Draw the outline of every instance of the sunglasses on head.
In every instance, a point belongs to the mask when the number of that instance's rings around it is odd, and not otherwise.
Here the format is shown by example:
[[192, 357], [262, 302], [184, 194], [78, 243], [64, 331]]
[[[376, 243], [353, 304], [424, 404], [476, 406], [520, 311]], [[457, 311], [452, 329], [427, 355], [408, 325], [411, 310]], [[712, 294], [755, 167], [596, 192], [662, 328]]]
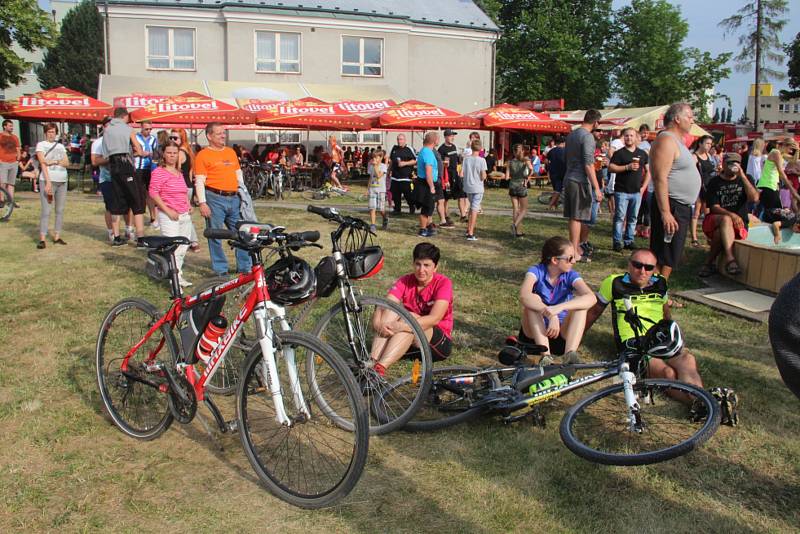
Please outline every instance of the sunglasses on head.
[[654, 270], [656, 266], [652, 264], [648, 264], [637, 261], [631, 260], [630, 262], [633, 267], [637, 269], [643, 269], [646, 271], [650, 272]]

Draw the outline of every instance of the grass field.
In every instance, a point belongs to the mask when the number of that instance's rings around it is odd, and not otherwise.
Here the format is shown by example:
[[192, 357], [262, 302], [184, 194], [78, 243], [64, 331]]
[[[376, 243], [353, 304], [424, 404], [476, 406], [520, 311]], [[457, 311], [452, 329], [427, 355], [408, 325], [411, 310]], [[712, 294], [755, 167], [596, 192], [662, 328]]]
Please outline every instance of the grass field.
[[[544, 429], [525, 423], [507, 426], [489, 418], [437, 433], [417, 435], [401, 432], [371, 439], [368, 466], [353, 493], [334, 508], [309, 513], [282, 503], [259, 486], [236, 436], [209, 436], [197, 420], [188, 426], [174, 425], [163, 437], [147, 444], [126, 438], [102, 416], [94, 376], [93, 355], [98, 326], [108, 307], [126, 296], [141, 296], [164, 308], [168, 291], [143, 275], [144, 253], [132, 247], [111, 248], [106, 242], [100, 201], [72, 192], [68, 200], [63, 237], [70, 245], [36, 250], [39, 200], [27, 192], [19, 196], [22, 206], [0, 230], [0, 425], [0, 532], [167, 530], [171, 532], [581, 532], [796, 532], [800, 523], [800, 452], [798, 403], [779, 380], [768, 344], [766, 325], [749, 323], [691, 303], [675, 313], [696, 356], [706, 384], [736, 387], [741, 399], [740, 428], [723, 427], [700, 451], [664, 464], [638, 468], [602, 467], [575, 457], [560, 443], [557, 427], [564, 408], [555, 404]], [[504, 337], [518, 328], [517, 288], [527, 267], [536, 261], [544, 238], [565, 232], [562, 219], [527, 220], [524, 239], [509, 238], [509, 216], [486, 216], [479, 220], [478, 243], [464, 242], [462, 227], [434, 238], [444, 253], [440, 270], [454, 280], [456, 292], [454, 362], [490, 363]], [[368, 292], [384, 293], [393, 279], [409, 270], [414, 221], [404, 216], [378, 237], [387, 257], [385, 270], [365, 285]], [[596, 262], [578, 269], [595, 288], [603, 277], [624, 267], [624, 257], [610, 253], [610, 224], [604, 221], [591, 239], [599, 246]], [[333, 226], [303, 211], [258, 206], [259, 218], [296, 230], [319, 229], [326, 235]], [[605, 356], [612, 348], [610, 320], [606, 315], [585, 338], [586, 358]], [[187, 257], [186, 277], [197, 284], [211, 274], [206, 249]], [[689, 263], [674, 276], [673, 289], [693, 287], [702, 252], [689, 250]], [[323, 253], [308, 248], [305, 256], [313, 265]], [[501, 208], [508, 200], [498, 191], [496, 201]], [[229, 415], [233, 404], [221, 402]]]

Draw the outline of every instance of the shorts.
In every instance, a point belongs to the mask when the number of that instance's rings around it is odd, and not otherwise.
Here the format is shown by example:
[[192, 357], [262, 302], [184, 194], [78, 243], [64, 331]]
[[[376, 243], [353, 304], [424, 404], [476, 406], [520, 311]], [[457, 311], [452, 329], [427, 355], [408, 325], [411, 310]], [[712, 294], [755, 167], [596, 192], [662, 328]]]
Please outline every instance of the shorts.
[[381, 212], [385, 212], [386, 202], [386, 192], [380, 191], [374, 191], [370, 190], [368, 193], [368, 208], [371, 210], [375, 210]]
[[563, 189], [563, 180], [562, 178], [558, 178], [551, 176], [551, 185], [554, 191], [558, 193], [561, 193]]
[[592, 215], [592, 206], [593, 198], [590, 184], [587, 182], [580, 182], [573, 180], [568, 180], [564, 183], [562, 200], [563, 202], [563, 214], [564, 218], [586, 222], [591, 221]]
[[[708, 214], [704, 219], [702, 225], [702, 229], [704, 233], [709, 239], [713, 239], [714, 232], [717, 228], [717, 219], [724, 215]], [[748, 227], [743, 227], [739, 229], [734, 228], [734, 235], [736, 240], [742, 240], [747, 238], [748, 234]]]
[[[548, 339], [550, 351], [550, 354], [556, 356], [562, 356], [566, 351], [566, 341], [560, 334], [558, 338], [552, 339]], [[525, 335], [521, 327], [517, 336], [519, 342], [531, 345], [538, 345], [538, 343], [533, 339]]]
[[146, 205], [146, 191], [142, 182], [137, 177], [129, 154], [111, 155], [108, 166], [111, 174], [112, 192], [112, 205], [109, 211], [115, 215], [125, 215], [130, 210], [135, 215], [144, 214]]
[[469, 207], [470, 211], [477, 212], [481, 209], [481, 203], [484, 196], [483, 192], [479, 193], [467, 193], [466, 195], [469, 203]]
[[136, 176], [144, 186], [146, 192], [149, 191], [149, 188], [152, 171], [151, 169], [137, 169], [135, 172]]
[[16, 183], [16, 179], [18, 172], [19, 167], [17, 162], [8, 163], [4, 162], [0, 162], [0, 184], [14, 186]]
[[[432, 335], [429, 344], [431, 351], [432, 361], [436, 362], [445, 360], [450, 356], [452, 349], [452, 342], [437, 325], [432, 328]], [[404, 355], [405, 358], [419, 358], [420, 352], [418, 348], [413, 345]]]
[[675, 268], [681, 263], [686, 237], [691, 221], [693, 211], [691, 205], [681, 203], [673, 199], [669, 199], [670, 212], [678, 223], [678, 230], [673, 236], [671, 243], [664, 243], [664, 235], [663, 220], [655, 197], [651, 206], [651, 228], [650, 249], [655, 255], [659, 265]]
[[783, 208], [780, 197], [780, 193], [776, 190], [765, 188], [760, 188], [758, 189], [760, 196], [759, 202], [764, 211], [770, 211]]
[[524, 181], [517, 182], [511, 181], [509, 184], [509, 196], [519, 198], [524, 198], [528, 196], [528, 192], [527, 187]]
[[98, 187], [102, 195], [105, 207], [107, 211], [111, 212], [113, 204], [113, 187], [111, 181], [100, 182]]
[[417, 180], [414, 189], [416, 206], [420, 208], [420, 214], [424, 216], [430, 216], [433, 214], [435, 202], [434, 198], [434, 194], [430, 192], [427, 182], [422, 180]]
[[445, 194], [443, 189], [441, 180], [437, 180], [439, 181], [434, 182], [435, 190], [434, 198], [435, 202], [445, 199]]
[[456, 176], [450, 178], [450, 190], [444, 192], [446, 200], [465, 198], [467, 198], [467, 194], [463, 190], [463, 181], [461, 177]]

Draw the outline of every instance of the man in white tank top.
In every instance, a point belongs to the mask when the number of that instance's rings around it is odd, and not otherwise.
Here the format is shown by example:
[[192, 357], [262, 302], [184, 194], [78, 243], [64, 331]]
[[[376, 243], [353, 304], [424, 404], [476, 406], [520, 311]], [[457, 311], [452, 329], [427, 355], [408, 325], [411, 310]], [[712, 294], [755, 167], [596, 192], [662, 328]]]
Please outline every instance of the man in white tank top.
[[652, 229], [650, 247], [657, 257], [660, 273], [668, 279], [673, 269], [679, 265], [682, 255], [687, 232], [691, 223], [692, 203], [697, 199], [701, 185], [701, 179], [694, 160], [684, 141], [694, 123], [694, 116], [690, 105], [686, 103], [675, 103], [670, 106], [664, 116], [665, 129], [652, 144], [650, 159], [651, 172], [655, 190], [654, 201], [652, 207]]

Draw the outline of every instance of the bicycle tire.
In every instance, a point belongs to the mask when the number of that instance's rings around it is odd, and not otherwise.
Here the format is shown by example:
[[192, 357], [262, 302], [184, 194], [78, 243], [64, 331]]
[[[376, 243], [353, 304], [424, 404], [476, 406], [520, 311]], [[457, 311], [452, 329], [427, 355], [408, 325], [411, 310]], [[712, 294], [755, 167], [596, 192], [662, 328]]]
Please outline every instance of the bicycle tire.
[[4, 187], [0, 187], [0, 222], [7, 222], [10, 218], [14, 208], [14, 204], [13, 195]]
[[[348, 342], [346, 321], [341, 301], [330, 308], [315, 324], [311, 335], [329, 344], [347, 363], [364, 393], [369, 411], [371, 435], [380, 435], [402, 428], [411, 419], [422, 404], [430, 388], [432, 367], [431, 351], [424, 332], [413, 317], [401, 306], [382, 297], [356, 296], [356, 306], [360, 311], [352, 314], [356, 319], [357, 337], [360, 341], [354, 349]], [[371, 322], [374, 312], [365, 311], [378, 308], [394, 312], [408, 325], [416, 342], [421, 346], [418, 360], [402, 358], [390, 366], [385, 377], [379, 377], [372, 368], [363, 364], [371, 363], [370, 350], [373, 344]], [[412, 387], [401, 390], [393, 385], [408, 375], [417, 377]], [[307, 360], [309, 377], [314, 378], [313, 360]], [[319, 394], [319, 402], [324, 406], [326, 398]], [[415, 373], [415, 361], [420, 361]], [[348, 421], [342, 420], [342, 424], [346, 426]]]
[[[227, 396], [233, 395], [237, 389], [242, 367], [252, 347], [257, 343], [256, 338], [255, 325], [251, 320], [242, 324], [239, 331], [223, 361], [219, 362], [219, 366], [214, 374], [205, 386], [209, 392]], [[251, 283], [228, 292], [223, 296], [226, 298], [222, 313], [229, 321], [239, 313], [252, 287]], [[213, 287], [228, 282], [230, 278], [220, 276], [208, 280], [199, 286], [197, 293], [201, 293]]]
[[[356, 383], [350, 371], [338, 355], [328, 346], [307, 334], [296, 332], [276, 332], [282, 351], [294, 347], [298, 379], [311, 415], [309, 419], [299, 414], [290, 394], [292, 390], [284, 369], [279, 373], [286, 412], [296, 423], [290, 427], [276, 422], [272, 398], [261, 374], [262, 356], [260, 344], [254, 347], [246, 363], [237, 398], [237, 415], [243, 448], [258, 477], [275, 496], [295, 506], [312, 509], [329, 506], [349, 494], [361, 476], [367, 458], [369, 437], [367, 412]], [[337, 398], [337, 413], [346, 413], [352, 424], [351, 430], [345, 429], [330, 419], [324, 410], [315, 408], [317, 400], [308, 385], [311, 381], [300, 377], [306, 367], [301, 359], [321, 359], [316, 371], [325, 372], [324, 389], [329, 398]], [[279, 363], [287, 361], [284, 355], [275, 359]], [[310, 434], [315, 428], [320, 434], [314, 438]], [[282, 453], [288, 454], [285, 460], [276, 458]], [[315, 478], [327, 479], [316, 484]]]
[[[174, 419], [169, 407], [169, 394], [159, 390], [159, 386], [168, 386], [168, 382], [162, 373], [150, 372], [143, 368], [143, 358], [155, 350], [162, 338], [169, 353], [169, 361], [159, 360], [163, 364], [174, 365], [179, 354], [175, 338], [167, 325], [160, 327], [161, 338], [154, 333], [149, 339], [130, 359], [128, 372], [136, 378], [123, 375], [119, 367], [124, 356], [145, 334], [160, 317], [158, 310], [146, 300], [130, 298], [119, 302], [112, 307], [104, 318], [99, 331], [96, 347], [96, 373], [99, 390], [104, 409], [115, 425], [128, 436], [145, 441], [155, 439], [168, 429]], [[125, 325], [117, 322], [127, 311], [139, 311], [146, 321], [137, 326], [127, 327], [129, 336], [125, 336]], [[120, 324], [119, 328], [113, 329], [114, 324]], [[136, 380], [148, 381], [150, 385]], [[138, 406], [144, 407], [139, 411]]]
[[448, 366], [450, 367], [435, 368], [433, 372], [432, 386], [423, 405], [406, 425], [404, 429], [413, 432], [423, 432], [439, 430], [472, 420], [476, 418], [488, 410], [484, 407], [470, 407], [472, 393], [478, 389], [490, 390], [497, 385], [490, 375], [482, 375], [476, 377], [479, 381], [478, 385], [473, 384], [468, 386], [455, 386], [448, 384], [444, 388], [444, 380], [451, 376], [479, 372], [479, 368], [464, 366]]
[[[622, 384], [616, 384], [593, 393], [569, 408], [561, 421], [560, 432], [562, 442], [575, 454], [590, 461], [607, 465], [631, 466], [657, 463], [681, 456], [699, 447], [715, 433], [720, 423], [720, 412], [717, 402], [709, 393], [693, 385], [667, 379], [643, 379], [634, 384], [634, 391], [638, 394], [642, 420], [645, 425], [644, 431], [635, 434], [628, 429], [627, 409]], [[586, 444], [587, 439], [576, 435], [577, 419], [585, 413], [592, 427], [616, 427], [622, 431], [624, 446], [612, 447], [621, 450], [609, 451], [599, 449], [599, 444]], [[706, 415], [703, 421], [696, 423], [690, 420], [687, 405], [669, 395], [670, 392], [689, 396], [702, 402]], [[658, 439], [663, 436], [670, 440], [679, 439], [677, 443], [637, 453], [626, 452], [633, 446], [643, 444], [645, 440]], [[610, 400], [613, 406], [598, 409], [599, 416], [586, 413], [592, 406], [605, 400]], [[668, 421], [668, 431], [659, 435], [654, 431], [655, 421]], [[682, 437], [678, 424], [686, 424], [688, 436]], [[653, 401], [648, 403], [642, 393], [653, 393]], [[590, 430], [591, 438], [606, 440], [605, 436], [595, 437], [596, 430]], [[609, 413], [614, 420], [608, 421]], [[657, 407], [655, 397], [658, 393]], [[631, 438], [637, 438], [635, 444]]]

